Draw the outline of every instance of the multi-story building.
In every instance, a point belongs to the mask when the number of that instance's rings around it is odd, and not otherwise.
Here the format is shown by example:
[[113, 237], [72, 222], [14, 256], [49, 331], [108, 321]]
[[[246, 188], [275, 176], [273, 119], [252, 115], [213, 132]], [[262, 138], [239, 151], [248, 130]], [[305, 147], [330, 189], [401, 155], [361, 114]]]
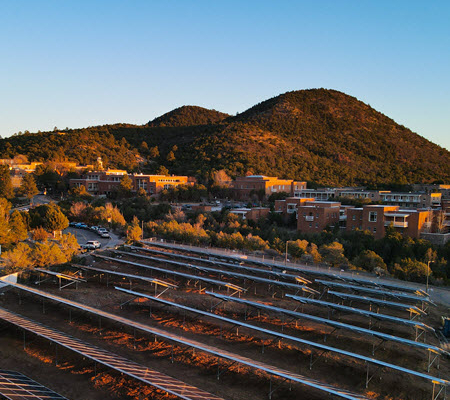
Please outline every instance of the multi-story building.
[[432, 214], [430, 210], [424, 210], [402, 209], [398, 206], [380, 205], [368, 205], [361, 208], [347, 208], [347, 219], [346, 230], [353, 230], [357, 229], [362, 230], [367, 230], [373, 233], [374, 237], [378, 239], [383, 237], [387, 226], [392, 226], [403, 235], [415, 238], [419, 237], [421, 232], [430, 226]]
[[362, 200], [367, 199], [373, 202], [380, 202], [382, 193], [390, 193], [387, 191], [367, 190], [355, 188], [343, 188], [341, 189], [335, 189], [336, 197], [342, 197], [356, 199], [360, 199]]
[[289, 197], [282, 200], [275, 200], [274, 212], [281, 213], [285, 218], [292, 214], [296, 214], [299, 206], [306, 203], [315, 201], [315, 198], [303, 198], [293, 197]]
[[230, 213], [237, 215], [241, 217], [245, 220], [252, 220], [256, 221], [261, 218], [265, 217], [269, 214], [270, 210], [270, 208], [266, 207], [256, 207], [252, 208], [242, 208], [234, 209], [230, 210]]
[[397, 193], [393, 192], [381, 192], [380, 194], [382, 202], [388, 205], [394, 205], [399, 206], [403, 208], [439, 208], [441, 205], [442, 193], [432, 193], [408, 192], [410, 193], [400, 192]]
[[328, 188], [318, 189], [306, 189], [306, 186], [304, 189], [296, 190], [294, 192], [294, 197], [295, 197], [303, 199], [314, 199], [318, 201], [327, 201], [333, 199], [335, 196], [335, 190], [333, 189]]
[[442, 184], [413, 184], [412, 187], [414, 191], [428, 193], [426, 194], [433, 193], [441, 193], [443, 199], [450, 199], [450, 185]]
[[87, 191], [94, 195], [109, 195], [117, 191], [120, 187], [120, 183], [124, 176], [128, 175], [132, 182], [132, 191], [137, 192], [141, 189], [145, 190], [150, 195], [157, 195], [163, 190], [168, 189], [182, 185], [189, 185], [193, 183], [189, 181], [187, 176], [146, 175], [140, 174], [128, 174], [123, 170], [108, 170], [104, 171], [95, 171], [87, 173], [83, 178], [70, 180], [70, 187], [74, 187], [85, 186]]
[[235, 198], [241, 200], [249, 200], [253, 197], [251, 195], [268, 197], [273, 193], [279, 193], [284, 192], [288, 193], [292, 196], [294, 192], [306, 188], [306, 182], [303, 182], [286, 179], [279, 179], [276, 177], [271, 177], [260, 175], [250, 175], [252, 176], [241, 177], [237, 177], [235, 181], [232, 182], [232, 187]]
[[339, 225], [341, 204], [339, 202], [317, 201], [310, 201], [300, 204], [297, 208], [297, 229], [302, 232], [307, 233], [316, 233], [322, 231], [328, 226], [332, 227]]

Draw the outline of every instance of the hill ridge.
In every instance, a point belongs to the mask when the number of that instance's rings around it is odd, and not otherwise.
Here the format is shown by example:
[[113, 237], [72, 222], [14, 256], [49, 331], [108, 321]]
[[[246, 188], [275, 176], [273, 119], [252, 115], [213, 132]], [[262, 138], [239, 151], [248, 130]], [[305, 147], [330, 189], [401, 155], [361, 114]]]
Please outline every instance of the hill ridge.
[[[163, 164], [171, 173], [196, 176], [203, 181], [208, 181], [214, 171], [224, 169], [231, 177], [250, 173], [312, 181], [324, 186], [367, 185], [374, 187], [389, 184], [405, 184], [437, 181], [450, 181], [450, 152], [422, 137], [352, 96], [331, 89], [308, 89], [288, 92], [264, 101], [235, 116], [196, 106], [182, 106], [154, 119], [145, 125], [116, 124], [66, 131], [63, 139], [52, 132], [42, 133], [37, 137], [30, 134], [0, 140], [0, 155], [4, 158], [24, 153], [31, 160], [69, 159], [87, 164], [94, 162], [97, 156], [103, 156], [111, 166], [139, 170], [143, 172], [154, 172]], [[151, 155], [147, 148], [158, 147], [159, 156]], [[91, 146], [80, 147], [78, 143], [89, 143]], [[167, 154], [174, 149], [174, 158]]]

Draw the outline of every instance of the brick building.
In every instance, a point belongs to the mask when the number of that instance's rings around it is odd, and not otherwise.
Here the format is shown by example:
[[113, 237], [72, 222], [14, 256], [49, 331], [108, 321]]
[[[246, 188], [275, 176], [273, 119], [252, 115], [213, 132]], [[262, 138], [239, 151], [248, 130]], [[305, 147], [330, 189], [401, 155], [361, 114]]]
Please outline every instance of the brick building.
[[349, 208], [347, 211], [347, 219], [346, 230], [353, 230], [357, 229], [370, 231], [377, 239], [382, 238], [385, 234], [386, 227], [391, 225], [399, 232], [406, 236], [418, 238], [421, 232], [430, 226], [432, 214], [430, 210], [424, 210], [402, 209], [398, 206], [374, 205], [368, 205], [361, 208]]
[[437, 193], [403, 192], [396, 193], [392, 192], [381, 192], [381, 198], [382, 202], [388, 205], [394, 205], [399, 206], [403, 208], [439, 208], [441, 205], [442, 193]]
[[74, 187], [85, 186], [87, 191], [91, 194], [96, 195], [109, 195], [117, 191], [120, 187], [120, 183], [125, 174], [132, 180], [132, 191], [137, 192], [141, 189], [145, 190], [150, 195], [157, 195], [163, 190], [173, 188], [182, 185], [189, 185], [193, 183], [189, 181], [187, 176], [150, 175], [136, 174], [129, 174], [123, 170], [107, 170], [105, 171], [95, 171], [87, 173], [83, 178], [70, 180], [70, 187]]
[[332, 227], [339, 225], [341, 204], [339, 202], [317, 201], [309, 201], [301, 204], [297, 207], [297, 228], [300, 232], [309, 233], [317, 233], [323, 230], [328, 226]]
[[242, 208], [234, 209], [230, 210], [230, 213], [237, 215], [241, 217], [245, 220], [252, 220], [256, 221], [261, 218], [265, 217], [269, 214], [270, 210], [270, 208], [266, 207], [256, 207], [252, 208]]
[[250, 175], [252, 176], [238, 177], [232, 182], [232, 189], [235, 198], [239, 200], [251, 200], [252, 196], [261, 197], [268, 197], [273, 193], [280, 193], [282, 192], [289, 193], [292, 197], [294, 192], [306, 187], [306, 182], [303, 182], [285, 179], [279, 179], [276, 177], [271, 177], [260, 175]]

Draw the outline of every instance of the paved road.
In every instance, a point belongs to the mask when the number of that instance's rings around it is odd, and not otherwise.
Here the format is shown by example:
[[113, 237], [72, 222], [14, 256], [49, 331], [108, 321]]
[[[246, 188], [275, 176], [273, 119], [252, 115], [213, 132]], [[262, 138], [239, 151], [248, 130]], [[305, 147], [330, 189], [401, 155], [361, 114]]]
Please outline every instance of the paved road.
[[81, 247], [83, 245], [88, 241], [93, 240], [98, 240], [101, 244], [103, 248], [113, 248], [118, 245], [124, 243], [118, 236], [111, 232], [110, 233], [111, 239], [106, 239], [102, 238], [94, 232], [88, 230], [75, 228], [73, 227], [69, 227], [63, 232], [65, 233], [69, 232], [75, 235]]
[[55, 201], [49, 197], [42, 195], [38, 195], [34, 196], [32, 206], [29, 205], [31, 204], [22, 205], [22, 206], [11, 209], [11, 213], [13, 210], [22, 211], [28, 211], [30, 207], [34, 207], [37, 206], [50, 203], [50, 202]]

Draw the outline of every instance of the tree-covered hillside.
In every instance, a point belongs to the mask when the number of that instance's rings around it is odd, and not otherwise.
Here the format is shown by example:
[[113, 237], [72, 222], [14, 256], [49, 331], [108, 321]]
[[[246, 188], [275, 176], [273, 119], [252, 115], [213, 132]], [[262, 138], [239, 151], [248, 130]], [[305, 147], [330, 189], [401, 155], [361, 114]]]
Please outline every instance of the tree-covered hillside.
[[31, 160], [67, 159], [92, 164], [98, 156], [102, 156], [108, 166], [155, 172], [163, 165], [172, 173], [193, 175], [204, 180], [208, 179], [213, 171], [223, 169], [232, 176], [254, 173], [311, 181], [328, 186], [363, 184], [373, 186], [450, 180], [450, 152], [413, 132], [353, 97], [334, 90], [312, 89], [286, 93], [263, 102], [236, 116], [230, 116], [216, 111], [192, 106], [180, 107], [142, 126], [121, 124], [67, 131], [17, 135], [0, 141], [0, 156], [4, 158], [24, 153]]

